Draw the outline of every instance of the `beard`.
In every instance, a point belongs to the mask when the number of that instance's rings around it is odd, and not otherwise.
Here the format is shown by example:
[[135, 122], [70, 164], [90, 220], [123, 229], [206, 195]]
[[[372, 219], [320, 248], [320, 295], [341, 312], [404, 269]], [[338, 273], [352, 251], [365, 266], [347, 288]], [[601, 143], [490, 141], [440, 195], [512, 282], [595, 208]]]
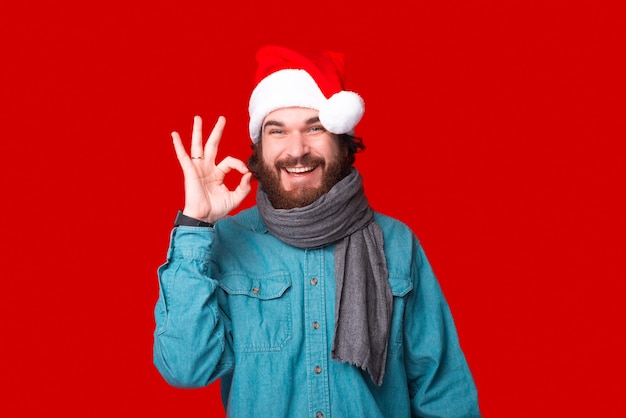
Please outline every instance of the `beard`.
[[[278, 161], [272, 166], [265, 163], [261, 157], [257, 175], [261, 188], [266, 194], [270, 202], [275, 209], [292, 209], [307, 206], [314, 202], [325, 194], [350, 171], [350, 166], [341, 163], [339, 158], [334, 158], [330, 163], [322, 159], [305, 156], [306, 157], [295, 159], [287, 159]], [[284, 167], [297, 165], [300, 164], [305, 166], [316, 165], [325, 170], [321, 186], [317, 187], [298, 187], [289, 191], [284, 189], [281, 183], [280, 177], [280, 173]]]

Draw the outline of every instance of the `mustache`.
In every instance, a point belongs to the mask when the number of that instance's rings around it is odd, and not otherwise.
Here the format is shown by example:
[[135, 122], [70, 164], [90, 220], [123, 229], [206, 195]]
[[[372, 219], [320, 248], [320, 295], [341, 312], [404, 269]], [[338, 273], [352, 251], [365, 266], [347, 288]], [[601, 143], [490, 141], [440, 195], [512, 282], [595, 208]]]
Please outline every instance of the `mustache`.
[[275, 162], [275, 168], [280, 169], [287, 167], [291, 167], [299, 165], [306, 166], [320, 166], [324, 167], [326, 163], [324, 159], [319, 157], [307, 156], [292, 158], [286, 158]]

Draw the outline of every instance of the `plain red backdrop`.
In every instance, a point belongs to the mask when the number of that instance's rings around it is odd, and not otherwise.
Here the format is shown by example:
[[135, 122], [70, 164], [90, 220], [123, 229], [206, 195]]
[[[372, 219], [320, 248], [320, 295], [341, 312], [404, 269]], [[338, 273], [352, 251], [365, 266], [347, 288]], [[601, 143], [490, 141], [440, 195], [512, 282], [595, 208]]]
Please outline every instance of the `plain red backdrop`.
[[298, 2], [114, 1], [103, 2], [53, 1], [3, 2], [0, 12], [2, 135], [0, 143], [2, 195], [0, 377], [0, 413], [3, 417], [78, 416], [223, 417], [217, 385], [193, 391], [168, 387], [152, 365], [153, 307], [157, 297], [156, 268], [164, 261], [174, 214], [183, 203], [182, 176], [171, 145], [170, 131], [177, 130], [188, 139], [194, 114], [203, 115], [207, 130], [222, 113], [228, 119], [219, 154], [248, 158], [247, 99], [252, 87], [255, 50], [264, 44], [333, 49], [347, 54], [348, 88], [363, 94], [367, 111], [357, 130], [368, 148], [357, 160], [373, 208], [404, 220], [419, 235], [453, 310], [462, 343], [479, 389], [484, 417], [620, 417], [626, 415], [624, 295], [625, 223], [624, 182], [624, 12], [606, 1], [485, 1]]

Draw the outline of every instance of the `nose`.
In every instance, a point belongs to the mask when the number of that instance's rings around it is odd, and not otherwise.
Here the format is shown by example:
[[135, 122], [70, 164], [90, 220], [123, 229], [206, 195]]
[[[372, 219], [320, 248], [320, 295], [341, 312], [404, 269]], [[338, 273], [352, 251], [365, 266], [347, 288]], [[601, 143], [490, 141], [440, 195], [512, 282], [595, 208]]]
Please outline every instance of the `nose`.
[[294, 131], [289, 136], [287, 140], [287, 147], [286, 151], [289, 156], [294, 157], [300, 157], [309, 153], [309, 147], [307, 139], [303, 133], [298, 131]]

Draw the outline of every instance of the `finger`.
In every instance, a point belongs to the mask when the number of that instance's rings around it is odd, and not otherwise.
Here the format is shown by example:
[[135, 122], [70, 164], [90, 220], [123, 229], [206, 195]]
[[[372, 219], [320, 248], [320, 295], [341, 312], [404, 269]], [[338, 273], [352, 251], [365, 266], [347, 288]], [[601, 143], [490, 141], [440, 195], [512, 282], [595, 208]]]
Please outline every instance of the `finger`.
[[234, 191], [237, 200], [242, 201], [248, 194], [251, 190], [251, 186], [252, 172], [247, 172], [249, 173], [244, 174], [241, 179], [239, 184]]
[[171, 134], [175, 151], [178, 159], [181, 164], [185, 163], [189, 161], [189, 157], [186, 152], [185, 148], [178, 132], [172, 132]]
[[190, 157], [203, 157], [202, 132], [202, 118], [199, 116], [194, 116], [193, 128], [192, 131], [191, 152]]
[[216, 167], [225, 174], [226, 174], [234, 169], [243, 174], [250, 172], [247, 166], [243, 161], [230, 156], [226, 156]]
[[225, 116], [219, 116], [214, 127], [213, 128], [205, 146], [204, 151], [205, 157], [214, 161], [217, 154], [219, 143], [221, 139], [224, 129], [226, 121]]

